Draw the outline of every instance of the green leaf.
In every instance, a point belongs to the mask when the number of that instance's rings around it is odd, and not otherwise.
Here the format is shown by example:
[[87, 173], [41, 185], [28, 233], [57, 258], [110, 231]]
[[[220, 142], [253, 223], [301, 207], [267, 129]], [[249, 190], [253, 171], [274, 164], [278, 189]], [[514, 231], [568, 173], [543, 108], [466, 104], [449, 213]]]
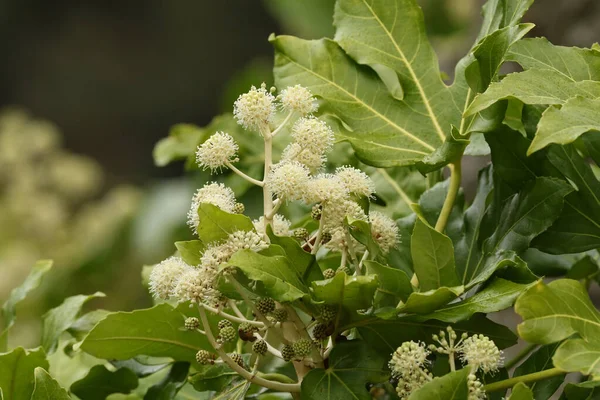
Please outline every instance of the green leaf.
[[175, 362], [172, 366], [167, 376], [166, 376], [159, 382], [149, 388], [143, 400], [165, 400], [174, 399], [179, 391], [187, 381], [190, 364], [185, 362]]
[[590, 300], [586, 290], [577, 280], [562, 279], [551, 282], [547, 285], [540, 282], [533, 286], [519, 297], [515, 305], [515, 310], [524, 320], [518, 327], [519, 335], [528, 342], [543, 344], [547, 344], [560, 341], [576, 333], [588, 341], [600, 341], [600, 314]]
[[228, 262], [220, 267], [222, 272], [219, 281], [219, 287], [226, 295], [238, 296], [228, 288], [226, 275], [230, 273], [232, 268], [242, 273], [234, 276], [243, 286], [248, 287], [252, 284], [250, 291], [255, 293], [260, 296], [270, 297], [281, 302], [291, 302], [308, 295], [308, 290], [302, 282], [299, 276], [292, 267], [287, 257], [283, 256], [276, 256], [268, 257], [254, 252], [250, 250], [243, 250], [235, 253]]
[[[431, 335], [438, 334], [440, 330], [445, 330], [448, 324], [440, 321], [431, 320], [426, 322], [416, 322], [410, 317], [403, 317], [387, 320], [376, 318], [368, 317], [339, 328], [339, 332], [356, 326], [362, 338], [376, 350], [387, 357], [399, 346], [405, 341], [416, 340], [422, 340], [428, 343], [432, 342]], [[452, 326], [459, 335], [463, 332], [470, 334], [479, 333], [486, 335], [501, 348], [506, 348], [516, 344], [517, 338], [511, 330], [504, 326], [495, 323], [482, 316], [474, 316], [470, 320], [458, 323]]]
[[596, 400], [600, 394], [600, 381], [592, 380], [586, 382], [578, 383], [569, 383], [565, 386], [564, 391], [565, 398], [568, 400]]
[[64, 300], [61, 305], [48, 311], [43, 317], [42, 338], [42, 345], [48, 354], [53, 353], [56, 349], [58, 341], [63, 332], [70, 328], [75, 322], [84, 304], [90, 300], [101, 297], [105, 297], [104, 293], [97, 292], [91, 295], [79, 295], [70, 297]]
[[454, 323], [466, 320], [470, 318], [476, 313], [482, 313], [486, 314], [503, 310], [512, 306], [518, 296], [532, 285], [520, 284], [498, 278], [496, 278], [484, 289], [463, 301], [457, 302], [426, 315], [418, 316], [415, 320], [422, 321], [433, 319], [450, 323]]
[[316, 261], [316, 257], [302, 249], [297, 240], [290, 237], [281, 237], [274, 235], [270, 226], [268, 228], [268, 234], [272, 244], [281, 246], [285, 253], [292, 267], [302, 278], [305, 283], [324, 278], [319, 267]]
[[16, 308], [17, 304], [24, 300], [29, 293], [39, 286], [43, 277], [50, 269], [53, 263], [51, 260], [39, 260], [33, 267], [30, 273], [22, 284], [12, 290], [7, 301], [3, 304], [2, 311], [2, 317], [4, 324], [3, 330], [0, 333], [0, 352], [7, 350], [8, 333], [11, 327], [14, 325], [16, 316]]
[[397, 312], [406, 313], [426, 314], [434, 311], [447, 304], [451, 301], [455, 299], [464, 292], [464, 286], [458, 286], [456, 287], [442, 287], [424, 292], [415, 292], [411, 293], [406, 302], [399, 304], [396, 310]]
[[30, 400], [69, 400], [71, 399], [66, 390], [62, 388], [56, 380], [52, 378], [48, 372], [41, 367], [37, 367], [34, 371], [35, 383], [33, 392]]
[[[358, 158], [372, 165], [383, 167], [409, 165], [419, 161], [442, 144], [445, 139], [444, 128], [449, 132], [450, 122], [439, 122], [436, 115], [436, 121], [441, 128], [437, 130], [423, 102], [413, 83], [411, 89], [403, 86], [405, 94], [403, 101], [399, 101], [392, 96], [374, 71], [356, 64], [335, 42], [327, 39], [308, 41], [286, 36], [269, 38], [276, 50], [274, 73], [277, 87], [284, 87], [300, 83], [326, 102], [322, 111], [329, 110], [340, 118], [349, 129], [340, 132], [340, 137], [351, 142]], [[449, 102], [450, 108], [445, 105], [440, 111], [451, 112], [452, 100], [442, 92], [436, 101]], [[459, 110], [454, 110], [454, 124], [458, 125], [460, 114]], [[432, 84], [427, 84], [433, 88], [439, 87], [435, 82], [442, 84], [438, 74]]]
[[368, 400], [373, 399], [368, 389], [369, 384], [384, 382], [390, 377], [386, 369], [388, 359], [374, 352], [362, 341], [351, 341], [338, 343], [333, 349], [329, 358], [329, 365], [327, 369], [313, 369], [302, 379], [301, 394], [302, 399], [311, 400], [351, 399], [362, 400]]
[[228, 235], [236, 231], [254, 231], [254, 226], [250, 218], [242, 214], [230, 214], [211, 204], [203, 203], [198, 207], [199, 224], [197, 229], [200, 240], [208, 244], [228, 239]]
[[124, 360], [140, 355], [145, 355], [159, 357], [170, 357], [178, 361], [184, 361], [195, 362], [195, 355], [198, 350], [211, 348], [206, 338], [194, 332], [183, 329], [184, 316], [168, 304], [163, 303], [149, 309], [138, 310], [131, 312], [119, 312], [110, 314], [103, 320], [99, 322], [83, 341], [81, 349], [90, 354], [99, 358]]
[[369, 252], [369, 256], [373, 257], [377, 257], [380, 252], [379, 245], [375, 241], [371, 233], [371, 226], [368, 222], [361, 220], [356, 220], [350, 217], [346, 217], [344, 221], [344, 225], [347, 226], [349, 232], [357, 241], [365, 246]]
[[412, 393], [408, 398], [408, 400], [469, 400], [469, 391], [467, 383], [467, 378], [470, 372], [470, 368], [466, 367], [458, 371], [449, 373], [441, 377], [437, 377]]
[[246, 395], [251, 385], [250, 381], [245, 380], [237, 381], [223, 391], [218, 393], [217, 395], [211, 398], [211, 400], [242, 400], [246, 399]]
[[459, 282], [455, 271], [454, 252], [452, 241], [445, 235], [437, 231], [419, 218], [416, 222], [413, 233], [411, 237], [411, 253], [415, 272], [419, 280], [420, 290], [425, 291], [434, 290], [441, 287], [459, 286]]
[[8, 353], [0, 354], [0, 387], [2, 390], [4, 400], [16, 400], [29, 399], [33, 393], [35, 379], [34, 374], [34, 370], [38, 367], [48, 370], [49, 366], [43, 349], [39, 348], [32, 350], [25, 350], [20, 346]]
[[591, 375], [596, 376], [600, 375], [600, 345], [597, 341], [593, 343], [588, 342], [582, 339], [571, 339], [562, 343], [558, 348], [552, 359], [555, 367], [568, 372], [579, 372], [585, 375]]
[[507, 400], [534, 400], [534, 395], [530, 388], [525, 384], [519, 381], [513, 388], [510, 396]]
[[206, 247], [205, 243], [200, 240], [192, 240], [188, 241], [181, 241], [175, 242], [175, 245], [180, 254], [181, 258], [188, 264], [194, 266], [201, 264], [201, 258], [204, 251]]
[[70, 388], [71, 392], [77, 396], [82, 400], [105, 400], [108, 395], [115, 393], [129, 393], [138, 386], [138, 378], [132, 371], [126, 368], [121, 368], [115, 371], [109, 371], [104, 365], [95, 365], [84, 378], [72, 384]]
[[[552, 357], [559, 344], [553, 344], [551, 345], [542, 346], [534, 352], [520, 365], [515, 370], [513, 376], [514, 377], [525, 375], [553, 368]], [[533, 393], [534, 400], [546, 400], [551, 398], [564, 381], [564, 376], [556, 376], [531, 383], [530, 388]]]
[[379, 277], [378, 281], [379, 285], [375, 294], [374, 303], [375, 307], [396, 307], [399, 301], [406, 301], [413, 290], [409, 277], [404, 271], [397, 269], [388, 267], [374, 261], [365, 261], [365, 265], [368, 275], [375, 275]]
[[214, 365], [203, 365], [199, 367], [198, 372], [192, 375], [189, 380], [197, 392], [210, 391], [221, 392], [235, 380], [240, 376], [225, 364], [216, 364]]
[[483, 5], [483, 15], [484, 17], [480, 31], [477, 38], [477, 41], [497, 30], [510, 26], [515, 25], [520, 21], [533, 2], [533, 0], [514, 0], [502, 1], [492, 0]]
[[[153, 374], [169, 366], [171, 363], [155, 364], [146, 364], [142, 362], [136, 358], [125, 360], [111, 360], [110, 362], [116, 369], [122, 368], [126, 368], [130, 370], [135, 373], [138, 378], [143, 378]], [[144, 360], [145, 363], [149, 361]]]
[[549, 160], [564, 177], [574, 184], [578, 190], [565, 197], [565, 206], [560, 216], [548, 230], [534, 241], [533, 245], [550, 254], [571, 253], [578, 253], [600, 247], [600, 183], [594, 174], [587, 161], [579, 155], [573, 146], [553, 146], [548, 153]]
[[575, 82], [557, 71], [532, 69], [523, 72], [510, 74], [497, 83], [492, 83], [486, 91], [476, 97], [466, 111], [465, 115], [472, 115], [489, 107], [500, 100], [509, 99], [517, 99], [526, 104], [555, 105], [561, 105], [573, 97], [580, 96], [587, 98], [595, 98], [600, 97], [600, 82], [592, 81]]
[[89, 333], [98, 322], [106, 317], [110, 312], [102, 309], [98, 309], [85, 314], [77, 319], [67, 330], [67, 332], [79, 341], [83, 340], [85, 336]]
[[194, 154], [198, 145], [203, 141], [203, 138], [207, 138], [207, 133], [204, 129], [192, 124], [177, 124], [170, 129], [169, 136], [160, 140], [155, 146], [153, 154], [155, 165], [162, 167], [176, 160], [188, 158]]
[[600, 51], [589, 49], [574, 47], [566, 47], [554, 45], [544, 38], [532, 38], [520, 40], [511, 46], [507, 59], [518, 63], [525, 69], [531, 69], [550, 70], [561, 74], [575, 81], [593, 80], [600, 81]]
[[376, 275], [354, 276], [348, 276], [342, 272], [338, 272], [333, 278], [319, 281], [312, 282], [312, 289], [313, 297], [318, 301], [331, 305], [338, 306], [336, 326], [345, 323], [346, 319], [354, 317], [357, 310], [363, 310], [371, 307], [375, 293], [378, 287], [378, 278]]
[[590, 131], [596, 131], [600, 130], [600, 99], [592, 100], [581, 97], [575, 97], [566, 101], [561, 108], [555, 107], [549, 107], [543, 114], [538, 126], [538, 129], [529, 149], [527, 154], [531, 154], [553, 143], [562, 144], [570, 144], [583, 134]]

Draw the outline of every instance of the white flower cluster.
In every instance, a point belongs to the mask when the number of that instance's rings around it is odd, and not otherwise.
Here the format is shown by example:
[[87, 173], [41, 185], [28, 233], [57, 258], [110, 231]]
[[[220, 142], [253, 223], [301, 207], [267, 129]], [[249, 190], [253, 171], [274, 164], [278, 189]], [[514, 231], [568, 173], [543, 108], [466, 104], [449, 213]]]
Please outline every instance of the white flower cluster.
[[196, 234], [199, 221], [198, 212], [198, 208], [201, 203], [208, 203], [220, 208], [222, 210], [230, 213], [234, 212], [236, 204], [235, 194], [232, 190], [221, 183], [212, 182], [205, 185], [205, 186], [197, 190], [192, 200], [192, 204], [188, 213], [188, 225]]
[[149, 289], [153, 296], [165, 300], [174, 297], [178, 302], [206, 303], [217, 304], [222, 296], [216, 288], [216, 280], [219, 265], [229, 260], [233, 254], [240, 250], [248, 249], [257, 252], [268, 247], [260, 235], [253, 231], [235, 231], [229, 235], [226, 241], [222, 243], [214, 243], [208, 246], [202, 255], [200, 264], [196, 266], [190, 266], [179, 257], [170, 257], [154, 267], [150, 275]]
[[[291, 236], [292, 233], [290, 229], [291, 226], [291, 222], [283, 216], [279, 214], [276, 214], [273, 219], [272, 224], [273, 233], [278, 236]], [[254, 227], [259, 234], [265, 234], [265, 221], [263, 215], [258, 219], [253, 221]]]
[[295, 85], [295, 86], [284, 89], [278, 97], [281, 102], [281, 107], [285, 110], [292, 112], [294, 111], [302, 115], [310, 114], [317, 111], [318, 107], [317, 103], [312, 94], [308, 89], [300, 85]]
[[419, 388], [432, 379], [431, 374], [426, 368], [428, 362], [427, 358], [430, 353], [422, 342], [409, 341], [404, 343], [396, 349], [389, 364], [393, 377], [399, 380], [396, 389], [399, 399], [407, 399], [413, 391]]
[[239, 148], [235, 141], [229, 134], [222, 132], [218, 132], [213, 135], [197, 148], [196, 155], [196, 161], [200, 167], [214, 171], [219, 170], [229, 163], [238, 162], [237, 152]]
[[270, 92], [266, 90], [266, 85], [263, 83], [260, 88], [252, 86], [250, 92], [240, 95], [234, 104], [234, 116], [238, 123], [246, 129], [260, 131], [269, 125], [276, 111], [275, 98]]
[[312, 172], [319, 170], [326, 160], [325, 155], [331, 150], [334, 140], [334, 134], [330, 127], [324, 122], [313, 116], [300, 118], [292, 127], [292, 136], [294, 140], [283, 152], [282, 157], [283, 162], [297, 161], [306, 166]]
[[496, 372], [502, 366], [504, 361], [502, 351], [500, 351], [493, 341], [481, 334], [476, 334], [472, 336], [464, 339], [459, 349], [461, 356], [461, 360], [465, 363], [473, 367], [473, 371], [480, 370], [484, 373]]

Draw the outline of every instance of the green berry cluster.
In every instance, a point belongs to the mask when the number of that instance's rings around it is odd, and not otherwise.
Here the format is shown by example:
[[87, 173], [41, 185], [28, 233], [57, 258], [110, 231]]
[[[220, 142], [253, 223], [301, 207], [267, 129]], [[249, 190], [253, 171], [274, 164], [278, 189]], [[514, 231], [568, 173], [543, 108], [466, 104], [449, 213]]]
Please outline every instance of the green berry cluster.
[[294, 237], [299, 240], [305, 240], [308, 238], [309, 234], [308, 230], [305, 228], [298, 228], [294, 230]]
[[272, 315], [277, 322], [284, 322], [287, 320], [288, 316], [288, 314], [286, 310], [281, 308], [273, 311]]
[[233, 327], [233, 324], [228, 320], [220, 320], [218, 323], [218, 329], [220, 330], [225, 328], [226, 327]]
[[309, 355], [311, 351], [313, 346], [313, 342], [311, 340], [307, 339], [301, 339], [295, 342], [294, 342], [292, 346], [293, 350], [295, 356], [301, 358], [305, 357]]
[[266, 341], [262, 340], [255, 342], [252, 347], [252, 351], [257, 354], [261, 355], [265, 355], [268, 351], [268, 347]]
[[187, 319], [186, 317], [184, 324], [186, 329], [189, 330], [194, 330], [198, 328], [200, 324], [198, 318], [194, 317], [188, 317]]
[[229, 354], [230, 358], [239, 365], [239, 366], [244, 368], [245, 367], [243, 358], [241, 354], [237, 353], [233, 353]]
[[322, 211], [322, 206], [319, 204], [315, 204], [317, 205], [314, 205], [311, 211], [311, 215], [312, 219], [317, 220], [317, 221], [321, 219]]
[[269, 298], [261, 298], [261, 299], [257, 301], [255, 305], [256, 305], [257, 310], [264, 315], [268, 314], [274, 311], [276, 306], [275, 302], [273, 299]]
[[245, 210], [245, 207], [243, 203], [235, 203], [235, 204], [232, 211], [233, 211], [234, 214], [243, 214]]
[[323, 340], [329, 336], [330, 336], [330, 325], [329, 325], [322, 323], [317, 323], [314, 327], [312, 332], [313, 334], [314, 339], [319, 340]]
[[219, 337], [222, 342], [233, 342], [237, 337], [237, 333], [234, 327], [232, 326], [226, 326], [222, 329], [220, 329], [219, 333]]
[[337, 307], [330, 305], [323, 305], [322, 307], [321, 305], [319, 320], [324, 323], [328, 323], [334, 321], [336, 317], [337, 313]]
[[287, 344], [285, 344], [282, 348], [281, 352], [283, 360], [285, 361], [289, 361], [293, 359], [295, 355], [293, 345]]
[[201, 350], [196, 353], [196, 360], [199, 364], [203, 365], [210, 364], [214, 364], [214, 360], [217, 359], [215, 355], [205, 350]]
[[333, 269], [329, 268], [323, 271], [323, 275], [325, 279], [330, 279], [334, 277], [336, 273]]

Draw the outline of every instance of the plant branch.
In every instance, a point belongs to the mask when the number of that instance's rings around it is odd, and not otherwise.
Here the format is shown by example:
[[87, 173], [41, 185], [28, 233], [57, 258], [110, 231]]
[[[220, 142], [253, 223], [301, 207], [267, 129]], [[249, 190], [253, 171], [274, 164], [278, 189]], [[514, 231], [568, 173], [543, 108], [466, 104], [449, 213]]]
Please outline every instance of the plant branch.
[[559, 375], [566, 374], [566, 372], [558, 368], [553, 368], [529, 374], [511, 378], [486, 385], [482, 388], [487, 392], [492, 392], [510, 388], [516, 384], [520, 382], [525, 383], [533, 382], [553, 377]]
[[234, 166], [231, 162], [227, 161], [225, 164], [226, 166], [238, 175], [249, 182], [260, 187], [264, 187], [264, 182], [262, 181], [257, 180], [249, 176]]
[[276, 391], [291, 392], [300, 392], [301, 385], [298, 383], [290, 384], [277, 382], [266, 379], [250, 372], [245, 369], [232, 360], [216, 341], [211, 328], [203, 305], [198, 306], [201, 321], [205, 331], [206, 331], [206, 336], [212, 346], [217, 352], [221, 358], [228, 366], [245, 379], [251, 382]]
[[282, 130], [282, 129], [289, 121], [293, 114], [293, 110], [292, 112], [291, 110], [282, 122], [271, 134], [272, 138], [273, 137]]
[[203, 305], [204, 308], [209, 311], [220, 316], [224, 317], [224, 318], [237, 323], [248, 323], [254, 326], [260, 327], [264, 327], [264, 323], [259, 321], [254, 321], [243, 318], [237, 317], [224, 312], [223, 311], [216, 308], [211, 307], [207, 305]]
[[[267, 125], [261, 132], [264, 139], [264, 168], [263, 181], [266, 181], [272, 165], [272, 135]], [[265, 239], [268, 243], [270, 241], [266, 232], [267, 225], [272, 225], [272, 216], [270, 216], [273, 208], [273, 204], [272, 193], [268, 185], [263, 185], [263, 210], [265, 229]]]
[[443, 232], [444, 231], [453, 207], [460, 187], [461, 181], [461, 160], [459, 160], [454, 163], [449, 165], [450, 173], [451, 171], [450, 183], [447, 196], [445, 200], [439, 217], [435, 226], [435, 230], [439, 232]]

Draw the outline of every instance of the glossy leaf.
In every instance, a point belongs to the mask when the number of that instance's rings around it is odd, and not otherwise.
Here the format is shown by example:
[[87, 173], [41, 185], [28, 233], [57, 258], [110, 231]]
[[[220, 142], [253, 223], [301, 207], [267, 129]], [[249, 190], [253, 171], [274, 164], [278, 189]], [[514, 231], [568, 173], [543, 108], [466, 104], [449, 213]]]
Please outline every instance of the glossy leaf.
[[53, 263], [51, 260], [41, 260], [36, 263], [23, 283], [12, 290], [7, 301], [2, 305], [2, 318], [4, 325], [0, 334], [0, 352], [7, 349], [8, 332], [15, 322], [16, 314], [16, 308], [17, 304], [24, 300], [29, 293], [39, 286], [43, 277], [50, 269]]
[[565, 206], [560, 216], [548, 230], [534, 241], [534, 246], [546, 252], [554, 254], [569, 253], [578, 253], [600, 247], [600, 183], [594, 174], [587, 161], [580, 156], [573, 146], [553, 146], [547, 154], [550, 161], [562, 175], [576, 186], [577, 190], [565, 198]]
[[175, 242], [175, 245], [180, 254], [181, 258], [188, 264], [194, 266], [201, 264], [201, 257], [206, 247], [206, 244], [200, 240], [191, 240], [189, 241], [181, 241]]
[[467, 378], [470, 372], [470, 368], [466, 367], [456, 372], [451, 372], [441, 377], [437, 377], [412, 393], [408, 398], [408, 400], [469, 400], [469, 391], [467, 383]]
[[432, 319], [452, 323], [467, 320], [472, 317], [474, 313], [490, 313], [503, 310], [512, 306], [518, 296], [526, 290], [530, 285], [516, 283], [502, 279], [496, 278], [486, 287], [481, 291], [462, 301], [447, 306], [428, 314], [414, 318], [419, 321], [424, 321]]
[[511, 394], [508, 400], [534, 400], [534, 394], [528, 386], [521, 382], [518, 382], [512, 389]]
[[523, 72], [509, 74], [501, 81], [497, 83], [492, 83], [486, 91], [475, 98], [467, 110], [465, 115], [471, 115], [481, 111], [501, 100], [515, 98], [526, 104], [557, 105], [561, 105], [573, 97], [580, 96], [587, 98], [595, 98], [600, 97], [600, 82], [592, 81], [586, 81], [576, 82], [560, 73], [550, 70], [531, 69]]
[[531, 154], [553, 143], [562, 144], [567, 144], [571, 143], [583, 134], [589, 131], [596, 131], [600, 130], [600, 98], [596, 100], [587, 99], [582, 97], [575, 97], [566, 101], [561, 108], [555, 107], [549, 107], [543, 114], [538, 126], [538, 129], [527, 154]]
[[[261, 296], [270, 297], [281, 302], [291, 302], [308, 295], [308, 290], [301, 280], [299, 275], [293, 270], [287, 257], [279, 255], [270, 257], [259, 254], [249, 250], [242, 250], [234, 254], [227, 263], [221, 266], [221, 271], [226, 270], [230, 271], [234, 268], [242, 273], [234, 276], [243, 285], [247, 287], [252, 283], [253, 287], [251, 291]], [[232, 296], [239, 296], [229, 290], [227, 292], [227, 279], [222, 272], [219, 282], [219, 286], [224, 293], [231, 293]]]
[[600, 340], [600, 314], [590, 300], [586, 290], [577, 280], [562, 279], [551, 282], [546, 285], [540, 282], [533, 286], [519, 297], [515, 305], [515, 311], [523, 318], [523, 322], [517, 326], [520, 337], [531, 343], [547, 344], [559, 341], [577, 333], [584, 339], [592, 342]]
[[34, 370], [39, 367], [48, 370], [49, 365], [44, 352], [42, 348], [31, 350], [25, 350], [20, 346], [8, 353], [4, 353], [0, 354], [0, 387], [2, 390], [4, 400], [16, 400], [29, 399], [33, 393], [35, 381]]
[[195, 362], [195, 355], [198, 350], [211, 348], [205, 337], [194, 332], [182, 329], [184, 317], [169, 304], [163, 303], [149, 309], [138, 310], [131, 312], [118, 312], [110, 314], [96, 325], [83, 341], [81, 349], [90, 354], [99, 358], [124, 360], [140, 355], [145, 355], [159, 357], [170, 357], [179, 361]]
[[329, 358], [329, 367], [325, 369], [313, 369], [303, 378], [301, 395], [302, 399], [311, 400], [326, 400], [352, 398], [358, 400], [370, 400], [372, 397], [368, 389], [369, 384], [384, 382], [389, 378], [387, 370], [387, 359], [372, 351], [368, 345], [361, 341], [350, 341], [337, 344], [333, 349]]
[[399, 304], [396, 310], [398, 312], [405, 313], [428, 314], [442, 307], [455, 299], [464, 292], [464, 286], [458, 286], [456, 287], [442, 287], [424, 292], [415, 292], [411, 293], [406, 302]]
[[554, 45], [544, 38], [532, 38], [521, 40], [512, 45], [506, 60], [515, 61], [525, 69], [531, 69], [550, 70], [561, 74], [575, 81], [592, 80], [600, 81], [600, 51], [589, 49], [573, 47], [566, 47]]
[[251, 220], [247, 216], [240, 214], [230, 214], [211, 204], [203, 203], [198, 207], [199, 224], [197, 230], [199, 239], [208, 244], [227, 239], [228, 235], [236, 231], [254, 231], [254, 226]]
[[[422, 340], [431, 343], [431, 335], [438, 334], [440, 330], [445, 330], [448, 324], [440, 321], [431, 320], [423, 323], [416, 322], [410, 317], [403, 317], [387, 320], [368, 317], [341, 327], [339, 331], [352, 327], [357, 327], [362, 338], [371, 346], [386, 357], [405, 341], [414, 340]], [[481, 316], [474, 316], [470, 320], [458, 323], [452, 326], [460, 337], [461, 332], [466, 332], [470, 334], [479, 333], [486, 335], [501, 348], [511, 347], [518, 340], [512, 331], [506, 327], [495, 323]]]
[[[553, 368], [552, 358], [558, 346], [556, 343], [551, 345], [542, 346], [531, 354], [524, 362], [515, 369], [513, 376], [514, 377], [542, 371]], [[556, 376], [529, 383], [529, 387], [533, 393], [534, 400], [545, 400], [551, 398], [564, 381], [564, 376]]]
[[41, 367], [37, 367], [34, 371], [35, 382], [34, 386], [34, 390], [31, 397], [31, 400], [70, 400], [71, 398], [65, 389], [62, 388], [56, 380], [52, 378], [48, 372]]
[[272, 244], [281, 246], [285, 253], [292, 267], [302, 278], [305, 283], [311, 282], [314, 280], [324, 279], [316, 260], [316, 257], [302, 249], [297, 240], [290, 237], [280, 237], [273, 234], [270, 225], [268, 228], [268, 234]]
[[600, 346], [597, 342], [593, 343], [588, 342], [582, 339], [571, 339], [564, 342], [559, 346], [554, 355], [553, 360], [554, 366], [568, 372], [579, 372], [585, 375], [591, 375], [596, 376], [600, 375]]
[[190, 382], [198, 392], [211, 391], [221, 392], [235, 380], [240, 376], [225, 364], [216, 364], [214, 365], [204, 365], [199, 367], [198, 372], [190, 376]]
[[109, 371], [104, 365], [95, 365], [84, 378], [73, 383], [70, 388], [71, 392], [77, 396], [82, 400], [104, 400], [108, 396], [114, 393], [129, 393], [138, 386], [138, 378], [132, 371], [126, 368], [121, 368], [115, 371]]
[[374, 261], [365, 261], [364, 265], [368, 274], [378, 276], [378, 281], [379, 285], [375, 294], [374, 303], [377, 307], [396, 307], [399, 301], [406, 301], [413, 290], [409, 277], [404, 271], [397, 269], [388, 267]]
[[56, 350], [58, 340], [63, 332], [70, 328], [76, 321], [81, 309], [85, 303], [95, 298], [104, 297], [105, 295], [99, 291], [91, 295], [79, 295], [70, 297], [64, 300], [62, 304], [57, 307], [50, 310], [43, 315], [42, 340], [42, 345], [49, 355]]
[[454, 252], [452, 241], [448, 237], [434, 229], [420, 219], [417, 219], [411, 239], [411, 253], [415, 272], [419, 280], [419, 284], [422, 291], [434, 290], [443, 287], [459, 286], [459, 282], [455, 271]]

